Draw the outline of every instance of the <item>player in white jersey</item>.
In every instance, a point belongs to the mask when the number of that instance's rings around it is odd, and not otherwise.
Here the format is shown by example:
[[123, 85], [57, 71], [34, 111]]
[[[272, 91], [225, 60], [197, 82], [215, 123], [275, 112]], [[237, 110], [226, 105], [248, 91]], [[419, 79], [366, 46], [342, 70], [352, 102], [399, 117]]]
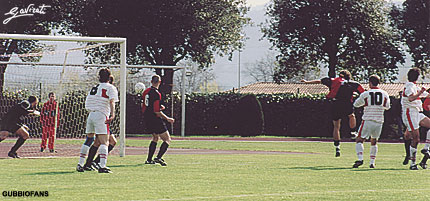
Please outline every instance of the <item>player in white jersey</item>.
[[[417, 68], [411, 68], [408, 73], [408, 81], [405, 85], [402, 96], [401, 100], [402, 108], [402, 119], [404, 124], [406, 124], [407, 129], [405, 133], [405, 146], [406, 148], [408, 143], [410, 144], [409, 149], [409, 158], [411, 161], [410, 170], [418, 170], [417, 166], [415, 162], [416, 158], [417, 147], [420, 139], [419, 136], [419, 126], [430, 128], [430, 119], [423, 114], [422, 102], [420, 97], [428, 97], [429, 95], [426, 91], [425, 87], [420, 89], [416, 84], [420, 74], [420, 70]], [[420, 164], [425, 170], [425, 164]]]
[[378, 149], [377, 142], [380, 136], [384, 120], [384, 111], [390, 109], [390, 102], [389, 95], [383, 90], [377, 87], [380, 82], [380, 78], [376, 75], [372, 75], [369, 79], [369, 85], [370, 89], [361, 94], [358, 99], [354, 103], [354, 107], [360, 107], [364, 106], [364, 113], [362, 117], [362, 122], [359, 128], [358, 135], [356, 139], [356, 152], [359, 159], [354, 163], [353, 168], [357, 168], [363, 164], [363, 152], [364, 148], [363, 143], [365, 140], [370, 138], [371, 143], [370, 152], [370, 168], [375, 168], [375, 160]]
[[101, 145], [99, 146], [100, 164], [99, 173], [111, 173], [110, 169], [106, 167], [108, 153], [109, 137], [109, 123], [115, 118], [115, 102], [119, 102], [117, 89], [112, 84], [108, 83], [111, 72], [107, 69], [101, 69], [99, 72], [99, 79], [100, 83], [92, 88], [87, 97], [85, 102], [85, 106], [89, 113], [87, 120], [86, 128], [87, 138], [86, 142], [83, 144], [81, 149], [79, 163], [77, 167], [77, 171], [82, 172], [84, 171], [85, 158], [92, 143], [88, 139], [94, 139], [94, 135], [96, 135], [96, 143]]

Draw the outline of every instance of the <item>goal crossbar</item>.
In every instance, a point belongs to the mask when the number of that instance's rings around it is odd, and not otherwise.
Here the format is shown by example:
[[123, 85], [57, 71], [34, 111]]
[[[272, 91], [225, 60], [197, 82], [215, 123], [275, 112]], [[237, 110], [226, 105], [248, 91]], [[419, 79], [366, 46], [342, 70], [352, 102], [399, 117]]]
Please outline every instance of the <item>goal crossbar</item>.
[[[119, 68], [120, 66], [121, 65], [113, 64], [70, 64], [50, 63], [45, 63], [25, 62], [10, 62], [0, 61], [0, 65], [21, 65], [40, 66], [61, 66], [66, 65], [64, 66], [79, 67], [112, 67]], [[127, 68], [144, 68], [163, 69], [183, 69], [187, 67], [176, 66], [172, 66], [154, 65], [126, 65]]]
[[[45, 66], [63, 66], [108, 67], [119, 67], [121, 74], [120, 79], [122, 80], [120, 83], [120, 149], [120, 156], [125, 156], [125, 134], [126, 116], [125, 118], [126, 110], [126, 78], [127, 80], [126, 72], [127, 68], [147, 68], [166, 69], [183, 70], [182, 78], [182, 82], [185, 83], [185, 75], [186, 67], [176, 66], [148, 65], [127, 65], [126, 60], [126, 38], [106, 37], [96, 37], [74, 36], [60, 36], [38, 35], [16, 34], [6, 34], [0, 33], [0, 39], [30, 40], [51, 41], [85, 42], [108, 43], [119, 43], [121, 55], [120, 56], [120, 65], [100, 64], [66, 64], [44, 63], [22, 62], [0, 62], [0, 66], [1, 64], [22, 65]], [[181, 93], [182, 103], [181, 107], [182, 111], [181, 128], [181, 136], [185, 136], [185, 88], [186, 87], [182, 86]]]

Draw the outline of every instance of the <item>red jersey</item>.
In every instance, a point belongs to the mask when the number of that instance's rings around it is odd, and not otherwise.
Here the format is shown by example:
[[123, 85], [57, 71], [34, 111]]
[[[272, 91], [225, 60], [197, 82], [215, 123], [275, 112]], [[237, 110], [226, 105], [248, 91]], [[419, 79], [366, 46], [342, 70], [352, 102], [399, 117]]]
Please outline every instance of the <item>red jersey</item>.
[[56, 101], [52, 102], [48, 101], [43, 105], [41, 113], [41, 117], [40, 119], [42, 123], [42, 125], [47, 126], [55, 126], [55, 116], [57, 116], [57, 125], [59, 125], [58, 120], [59, 122], [59, 114], [57, 114], [57, 103]]
[[365, 91], [363, 87], [358, 83], [354, 81], [346, 80], [341, 77], [336, 77], [338, 78], [325, 78], [321, 79], [321, 83], [326, 86], [329, 87], [330, 91], [327, 95], [326, 97], [331, 99], [336, 98], [337, 100], [350, 101], [352, 102], [353, 94], [355, 92], [362, 93]]

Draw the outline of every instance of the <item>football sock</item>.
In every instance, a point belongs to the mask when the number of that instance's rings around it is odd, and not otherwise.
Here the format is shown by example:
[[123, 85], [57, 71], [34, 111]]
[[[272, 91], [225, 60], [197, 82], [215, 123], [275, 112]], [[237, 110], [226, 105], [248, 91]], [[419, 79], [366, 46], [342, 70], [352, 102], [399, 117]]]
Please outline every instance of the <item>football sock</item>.
[[88, 153], [90, 147], [85, 144], [83, 144], [81, 148], [80, 155], [79, 163], [77, 163], [81, 166], [83, 166], [85, 162], [85, 158]]
[[372, 146], [370, 148], [370, 164], [375, 164], [375, 161], [378, 150], [378, 146], [376, 145]]
[[[110, 152], [114, 147], [116, 145], [111, 145], [111, 143], [108, 147], [108, 153], [110, 153]], [[94, 158], [94, 162], [99, 163], [100, 163], [100, 157], [99, 154], [95, 160]]]
[[88, 166], [88, 168], [91, 164], [96, 154], [99, 147], [97, 147], [93, 145], [92, 145], [89, 150], [88, 156], [86, 161], [85, 166]]
[[362, 161], [363, 159], [363, 152], [364, 148], [363, 143], [356, 143], [356, 151], [358, 159], [358, 160]]
[[157, 142], [151, 141], [149, 146], [149, 150], [148, 154], [147, 161], [152, 161], [152, 159], [156, 149]]
[[334, 145], [336, 149], [340, 149], [340, 140], [334, 140]]
[[108, 146], [107, 146], [104, 144], [103, 144], [101, 145], [100, 146], [99, 154], [100, 158], [100, 167], [102, 168], [106, 168], [108, 153]]
[[11, 148], [10, 152], [12, 153], [16, 153], [17, 150], [23, 145], [26, 140], [24, 138], [20, 137], [19, 137], [16, 142], [14, 146]]
[[414, 165], [416, 165], [416, 155], [417, 149], [411, 146], [410, 147], [410, 154], [411, 166]]
[[409, 159], [410, 155], [410, 148], [409, 150], [411, 143], [411, 139], [407, 140], [405, 138], [404, 142], [406, 157], [408, 157]]
[[161, 159], [163, 155], [164, 155], [167, 150], [169, 146], [169, 144], [165, 142], [163, 142], [162, 145], [161, 145], [158, 153], [157, 158]]

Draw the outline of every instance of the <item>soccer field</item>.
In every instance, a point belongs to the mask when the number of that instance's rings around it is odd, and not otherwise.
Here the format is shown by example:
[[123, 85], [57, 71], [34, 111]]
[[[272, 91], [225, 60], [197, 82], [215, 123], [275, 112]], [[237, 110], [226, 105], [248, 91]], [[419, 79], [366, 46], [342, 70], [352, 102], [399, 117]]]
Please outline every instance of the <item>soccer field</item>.
[[[32, 199], [48, 200], [361, 200], [430, 200], [430, 170], [411, 171], [400, 163], [403, 161], [403, 144], [380, 144], [375, 169], [369, 169], [369, 144], [365, 143], [365, 164], [357, 169], [352, 169], [352, 164], [356, 160], [354, 143], [342, 143], [342, 157], [335, 159], [333, 144], [326, 142], [255, 142], [233, 141], [173, 141], [171, 148], [188, 148], [234, 150], [245, 150], [299, 152], [304, 153], [258, 154], [169, 154], [169, 150], [164, 158], [168, 163], [167, 168], [156, 165], [142, 165], [147, 155], [138, 155], [122, 157], [110, 156], [107, 164], [112, 170], [113, 174], [101, 174], [94, 172], [79, 173], [75, 171], [78, 158], [7, 159], [0, 160], [3, 171], [0, 175], [0, 191], [49, 191], [49, 197], [28, 197]], [[127, 140], [128, 146], [147, 146], [148, 140]], [[16, 198], [1, 197], [7, 199], [16, 200]], [[419, 153], [419, 160], [423, 157]]]

